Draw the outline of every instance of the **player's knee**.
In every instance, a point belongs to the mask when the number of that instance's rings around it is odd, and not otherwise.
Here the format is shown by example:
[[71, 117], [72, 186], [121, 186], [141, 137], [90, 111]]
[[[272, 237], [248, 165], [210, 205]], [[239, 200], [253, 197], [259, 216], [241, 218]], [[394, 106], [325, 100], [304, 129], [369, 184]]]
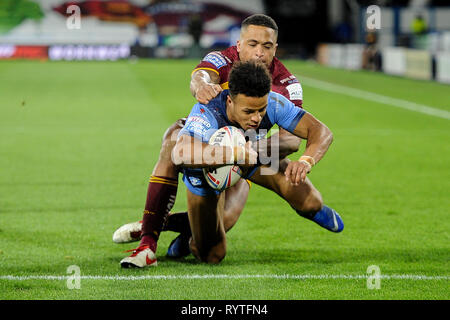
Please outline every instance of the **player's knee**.
[[206, 257], [205, 256], [204, 262], [211, 264], [218, 264], [225, 258], [226, 252], [225, 248], [221, 248], [221, 249], [217, 250], [219, 249], [210, 250], [210, 251]]
[[196, 244], [191, 241], [191, 251], [200, 261], [211, 264], [217, 264], [221, 262], [224, 258], [226, 254], [226, 246], [224, 241], [223, 243], [223, 241], [216, 245], [212, 247], [206, 248], [208, 247], [201, 247], [199, 248]]

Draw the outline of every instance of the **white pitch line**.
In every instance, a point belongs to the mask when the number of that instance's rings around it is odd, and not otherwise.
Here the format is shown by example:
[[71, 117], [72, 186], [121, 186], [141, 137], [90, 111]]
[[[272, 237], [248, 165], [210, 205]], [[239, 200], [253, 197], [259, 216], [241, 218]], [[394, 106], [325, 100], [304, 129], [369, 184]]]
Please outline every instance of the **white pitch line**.
[[[283, 275], [269, 274], [252, 275], [252, 274], [233, 275], [221, 274], [199, 275], [192, 274], [194, 275], [153, 275], [131, 276], [115, 275], [111, 276], [103, 275], [80, 275], [80, 280], [111, 280], [115, 281], [160, 280], [177, 280], [208, 279], [283, 279], [306, 280], [337, 279], [345, 279], [354, 280], [367, 279], [369, 275], [346, 275], [321, 274], [317, 275], [309, 274], [287, 274]], [[1, 275], [0, 280], [24, 281], [29, 280], [66, 280], [70, 278], [72, 279], [75, 276], [51, 275], [31, 275], [29, 276]], [[380, 275], [379, 278], [387, 280], [450, 280], [450, 276], [433, 276], [423, 275], [401, 274], [393, 274], [391, 275]], [[373, 278], [377, 278], [376, 276], [370, 276]]]
[[319, 89], [327, 91], [350, 96], [370, 101], [405, 109], [411, 111], [417, 112], [445, 119], [450, 120], [450, 112], [425, 105], [405, 100], [382, 95], [367, 91], [353, 88], [324, 81], [302, 76], [296, 76], [304, 84]]

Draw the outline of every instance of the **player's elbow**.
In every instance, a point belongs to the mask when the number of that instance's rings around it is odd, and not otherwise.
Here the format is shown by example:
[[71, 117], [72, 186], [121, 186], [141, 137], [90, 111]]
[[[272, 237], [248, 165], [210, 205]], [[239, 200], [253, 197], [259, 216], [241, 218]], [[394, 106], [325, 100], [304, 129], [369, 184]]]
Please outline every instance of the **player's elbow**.
[[328, 146], [332, 143], [334, 138], [332, 132], [325, 124], [321, 123], [320, 124], [318, 132], [319, 133], [318, 135], [323, 144]]

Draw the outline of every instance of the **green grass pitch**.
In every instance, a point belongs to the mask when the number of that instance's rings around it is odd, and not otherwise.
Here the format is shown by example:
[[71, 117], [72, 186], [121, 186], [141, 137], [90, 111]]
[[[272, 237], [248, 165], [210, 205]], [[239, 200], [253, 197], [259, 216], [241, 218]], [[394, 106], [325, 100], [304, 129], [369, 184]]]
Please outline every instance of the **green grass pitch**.
[[[163, 233], [158, 246], [158, 267], [142, 270], [121, 270], [119, 262], [135, 244], [117, 245], [112, 242], [112, 232], [122, 224], [141, 219], [148, 179], [158, 155], [162, 134], [176, 119], [186, 116], [195, 102], [189, 91], [190, 74], [197, 60], [155, 60], [132, 62], [0, 62], [0, 299], [358, 299], [449, 299], [450, 221], [450, 177], [449, 160], [450, 122], [448, 118], [429, 115], [343, 92], [331, 91], [316, 85], [314, 79], [367, 93], [373, 93], [450, 112], [449, 86], [431, 82], [410, 80], [376, 73], [332, 69], [305, 62], [286, 61], [286, 65], [303, 83], [305, 108], [329, 126], [336, 137], [328, 153], [309, 176], [321, 192], [325, 202], [341, 213], [346, 226], [342, 234], [333, 234], [300, 217], [276, 195], [257, 186], [252, 187], [247, 205], [237, 225], [227, 234], [228, 252], [222, 264], [213, 266], [199, 263], [192, 256], [180, 261], [167, 260], [165, 253], [174, 233]], [[80, 290], [69, 289], [64, 277], [70, 264], [79, 266], [82, 277]], [[368, 289], [367, 284], [367, 268], [372, 265], [379, 266], [382, 276], [379, 289]], [[186, 209], [185, 188], [181, 181], [174, 211]]]

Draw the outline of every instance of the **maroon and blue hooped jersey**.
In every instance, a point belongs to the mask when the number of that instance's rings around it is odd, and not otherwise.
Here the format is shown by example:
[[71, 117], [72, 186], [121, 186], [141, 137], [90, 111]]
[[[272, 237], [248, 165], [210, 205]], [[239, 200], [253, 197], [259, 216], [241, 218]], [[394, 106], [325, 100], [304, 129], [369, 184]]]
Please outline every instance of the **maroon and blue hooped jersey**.
[[[229, 91], [224, 89], [216, 98], [212, 100], [206, 105], [199, 103], [195, 104], [190, 113], [183, 128], [179, 132], [178, 136], [185, 135], [191, 136], [205, 143], [209, 142], [210, 138], [215, 131], [223, 127], [231, 125], [238, 126], [228, 119], [226, 112], [226, 102]], [[247, 136], [257, 139], [263, 138], [272, 127], [276, 124], [282, 128], [292, 133], [306, 111], [297, 107], [296, 105], [282, 95], [275, 92], [270, 92], [268, 96], [268, 103], [266, 108], [266, 112], [258, 128], [254, 134]], [[183, 168], [184, 175], [183, 180], [190, 191], [198, 195], [203, 196], [211, 194], [218, 194], [219, 192], [211, 188], [207, 183], [203, 175], [202, 169], [195, 168]]]

